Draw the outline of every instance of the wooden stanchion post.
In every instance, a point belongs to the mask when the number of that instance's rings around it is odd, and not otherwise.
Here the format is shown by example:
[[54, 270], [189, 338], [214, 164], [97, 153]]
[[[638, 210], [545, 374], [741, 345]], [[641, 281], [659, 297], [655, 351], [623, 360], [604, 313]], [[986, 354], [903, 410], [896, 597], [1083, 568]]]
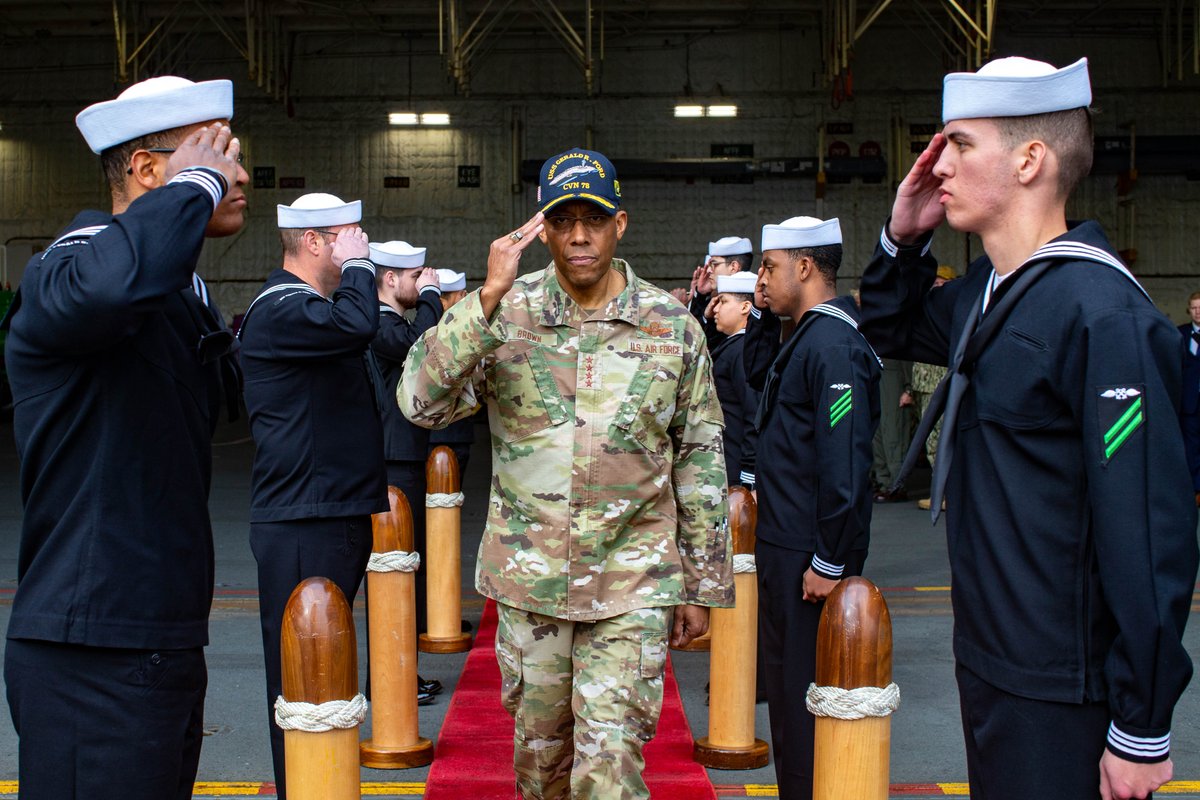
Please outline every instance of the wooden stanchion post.
[[[360, 774], [357, 720], [322, 725], [299, 721], [285, 723], [283, 706], [310, 704], [314, 711], [329, 713], [332, 706], [343, 708], [356, 701], [362, 709], [366, 706], [358, 692], [356, 637], [350, 608], [340, 589], [326, 578], [314, 577], [302, 581], [292, 593], [285, 609], [281, 631], [282, 697], [276, 706], [276, 718], [285, 729], [285, 760], [288, 793], [291, 800], [357, 800], [360, 796]], [[309, 726], [312, 730], [289, 729], [292, 725]]]
[[[889, 787], [890, 713], [899, 703], [898, 691], [892, 682], [892, 636], [890, 614], [883, 596], [870, 581], [861, 577], [844, 578], [826, 600], [818, 630], [816, 680], [808, 695], [809, 707], [815, 715], [814, 800], [887, 800]], [[841, 696], [836, 702], [830, 702], [826, 714], [820, 706], [826, 694]]]
[[414, 574], [409, 563], [390, 567], [388, 559], [404, 562], [413, 549], [412, 511], [403, 492], [395, 486], [388, 486], [390, 511], [373, 515], [374, 540], [372, 562], [367, 575], [369, 609], [369, 660], [372, 679], [372, 738], [360, 743], [361, 765], [379, 769], [401, 769], [427, 765], [433, 761], [433, 742], [419, 736], [417, 713], [417, 666]]
[[[715, 608], [710, 611], [711, 650], [710, 663], [709, 733], [694, 744], [693, 759], [707, 767], [721, 769], [755, 769], [768, 764], [768, 745], [755, 737], [755, 714], [758, 592], [756, 575], [752, 570], [735, 573], [736, 606], [731, 609]], [[739, 563], [751, 564], [755, 547], [756, 505], [748, 490], [740, 486], [731, 488], [729, 495], [729, 516], [736, 567]]]
[[471, 645], [471, 634], [462, 632], [461, 613], [461, 496], [458, 464], [452, 448], [439, 445], [429, 456], [427, 463], [426, 553], [422, 554], [427, 572], [427, 631], [419, 637], [418, 647], [423, 653], [452, 653], [467, 651]]

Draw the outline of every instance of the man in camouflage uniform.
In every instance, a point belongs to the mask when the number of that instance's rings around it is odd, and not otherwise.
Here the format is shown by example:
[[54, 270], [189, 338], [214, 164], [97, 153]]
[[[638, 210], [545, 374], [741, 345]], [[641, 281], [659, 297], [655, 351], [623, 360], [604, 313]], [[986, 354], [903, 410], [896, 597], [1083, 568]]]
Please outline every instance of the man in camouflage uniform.
[[[397, 394], [402, 411], [417, 424], [441, 427], [468, 413], [480, 395], [489, 407], [494, 469], [490, 507], [476, 571], [477, 590], [498, 602], [500, 619], [496, 648], [503, 679], [502, 699], [516, 720], [514, 761], [519, 792], [526, 798], [648, 798], [642, 775], [642, 745], [652, 737], [660, 711], [668, 641], [683, 645], [707, 629], [708, 606], [731, 606], [733, 599], [721, 433], [722, 420], [702, 331], [694, 318], [667, 293], [641, 280], [613, 253], [627, 225], [613, 166], [602, 154], [575, 149], [547, 161], [541, 172], [538, 213], [518, 230], [492, 243], [485, 283], [452, 309], [411, 350]], [[548, 246], [554, 264], [517, 280], [519, 257], [535, 236]]]

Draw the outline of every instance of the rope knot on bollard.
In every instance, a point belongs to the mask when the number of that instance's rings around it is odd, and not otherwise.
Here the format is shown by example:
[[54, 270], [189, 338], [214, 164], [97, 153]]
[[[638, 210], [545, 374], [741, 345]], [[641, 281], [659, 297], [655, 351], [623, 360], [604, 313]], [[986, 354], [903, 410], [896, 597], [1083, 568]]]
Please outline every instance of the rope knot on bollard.
[[452, 508], [462, 506], [464, 501], [464, 494], [460, 492], [452, 493], [428, 493], [426, 496], [426, 508]]
[[359, 693], [349, 700], [333, 700], [318, 704], [296, 701], [287, 701], [282, 695], [277, 698], [275, 704], [275, 722], [282, 730], [297, 730], [312, 733], [316, 733], [339, 729], [351, 729], [361, 724], [366, 718], [367, 702], [363, 694]]
[[389, 572], [414, 572], [419, 568], [421, 559], [418, 552], [410, 552], [399, 550], [395, 550], [380, 553], [372, 552], [366, 570], [370, 572], [384, 573]]
[[819, 686], [815, 683], [810, 684], [806, 696], [806, 705], [810, 713], [819, 717], [828, 717], [844, 720], [853, 720], [871, 717], [886, 717], [898, 710], [900, 703], [900, 693], [897, 685], [893, 682], [884, 687], [861, 687], [853, 689], [845, 689], [834, 686]]
[[733, 570], [734, 574], [741, 574], [756, 573], [756, 564], [754, 554], [750, 553], [743, 554], [739, 553], [733, 556]]

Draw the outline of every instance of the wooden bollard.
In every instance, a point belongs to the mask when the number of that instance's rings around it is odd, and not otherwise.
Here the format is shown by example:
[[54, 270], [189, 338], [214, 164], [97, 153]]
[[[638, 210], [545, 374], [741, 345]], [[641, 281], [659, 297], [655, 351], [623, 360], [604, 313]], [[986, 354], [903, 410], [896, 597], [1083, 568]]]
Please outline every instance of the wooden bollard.
[[[892, 687], [892, 635], [890, 614], [882, 594], [869, 580], [857, 576], [843, 579], [828, 597], [821, 616], [817, 640], [816, 686], [837, 687], [844, 690]], [[815, 724], [814, 770], [814, 800], [887, 800], [889, 787], [890, 735], [890, 712], [880, 716], [867, 716], [856, 719], [842, 719], [817, 714]]]
[[[768, 764], [768, 744], [755, 736], [755, 712], [758, 598], [756, 574], [751, 571], [735, 575], [736, 606], [730, 609], [715, 608], [710, 611], [710, 626], [712, 645], [710, 658], [709, 733], [694, 744], [693, 759], [707, 767], [721, 769], [755, 769]], [[756, 504], [749, 491], [740, 486], [731, 488], [729, 495], [729, 516], [734, 554], [752, 556], [755, 549]]]
[[[472, 643], [470, 634], [462, 632], [461, 613], [461, 504], [444, 507], [426, 502], [426, 553], [422, 554], [426, 576], [427, 632], [419, 636], [419, 650], [430, 653], [452, 653], [467, 651]], [[427, 461], [427, 490], [429, 498], [460, 496], [460, 480], [457, 460], [451, 448], [443, 445], [434, 449]]]
[[[370, 673], [372, 677], [372, 738], [360, 743], [361, 765], [379, 769], [399, 769], [423, 766], [433, 762], [433, 742], [419, 736], [417, 713], [417, 669], [414, 573], [410, 571], [372, 571], [367, 574]], [[412, 513], [405, 495], [398, 487], [388, 486], [390, 511], [373, 515], [373, 554], [385, 554], [399, 552], [410, 553], [413, 549]]]
[[[283, 617], [281, 635], [282, 681], [283, 699], [293, 703], [306, 703], [318, 706], [335, 701], [351, 701], [358, 697], [357, 655], [355, 630], [350, 608], [340, 589], [331, 581], [322, 577], [311, 577], [298, 584], [289, 599]], [[360, 774], [357, 725], [318, 732], [284, 729], [285, 761], [288, 793], [291, 800], [357, 800], [360, 796]]]

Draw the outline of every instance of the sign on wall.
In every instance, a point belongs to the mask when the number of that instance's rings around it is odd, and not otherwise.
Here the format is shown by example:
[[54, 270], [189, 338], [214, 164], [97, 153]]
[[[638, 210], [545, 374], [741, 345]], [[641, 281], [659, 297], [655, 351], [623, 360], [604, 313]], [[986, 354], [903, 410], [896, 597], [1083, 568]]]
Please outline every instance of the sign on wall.
[[279, 189], [301, 189], [305, 188], [305, 177], [279, 177]]
[[753, 144], [742, 144], [712, 143], [710, 146], [710, 153], [712, 158], [752, 158], [754, 155], [754, 148]]
[[407, 176], [384, 176], [384, 188], [410, 188], [410, 178]]
[[481, 184], [481, 167], [478, 165], [458, 165], [457, 169], [458, 173], [458, 177], [457, 184], [459, 188], [480, 188]]
[[255, 166], [253, 169], [253, 187], [257, 189], [262, 188], [275, 188], [275, 180], [276, 182], [275, 169], [273, 166]]

